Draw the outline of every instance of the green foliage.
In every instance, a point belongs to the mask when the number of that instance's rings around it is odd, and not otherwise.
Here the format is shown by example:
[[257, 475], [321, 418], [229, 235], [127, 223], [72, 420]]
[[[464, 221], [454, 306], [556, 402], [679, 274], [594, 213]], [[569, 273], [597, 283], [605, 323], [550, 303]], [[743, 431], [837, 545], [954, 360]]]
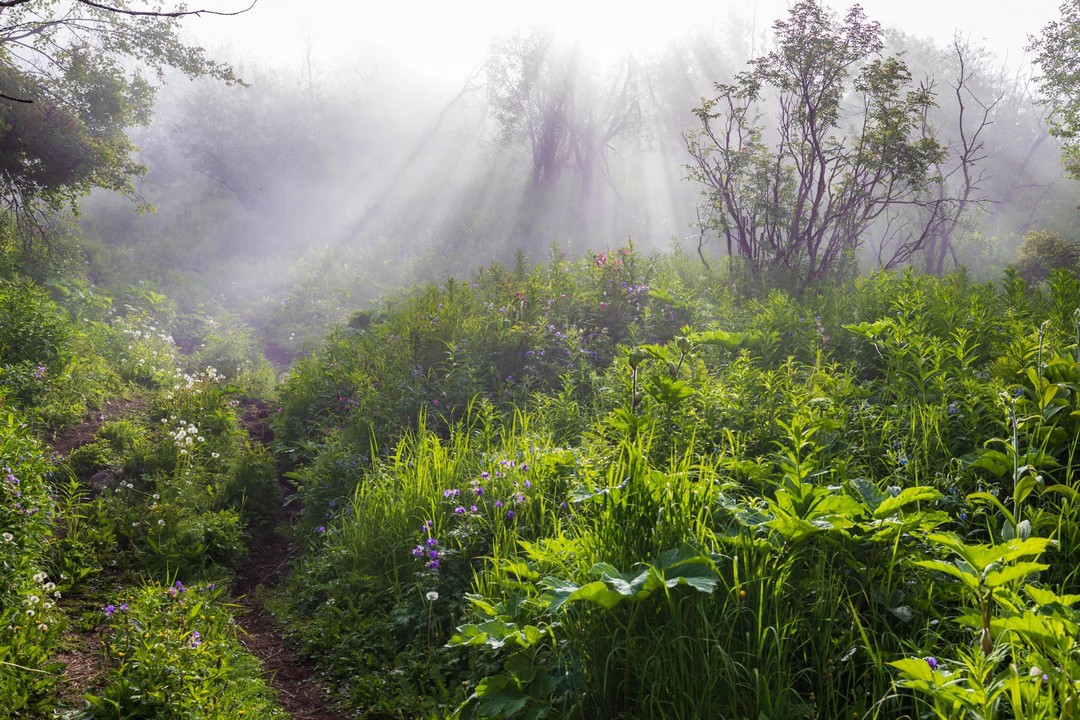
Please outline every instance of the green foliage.
[[[897, 717], [932, 710], [936, 699], [905, 679], [920, 666], [899, 659], [943, 654], [974, 695], [1010, 688], [1013, 706], [1035, 702], [1022, 679], [1029, 668], [1065, 668], [1073, 632], [1067, 622], [1047, 619], [1051, 601], [1019, 602], [1037, 592], [1068, 593], [1076, 558], [1076, 302], [1074, 281], [1058, 276], [1044, 292], [1031, 293], [1015, 275], [999, 286], [974, 283], [962, 272], [943, 279], [885, 273], [797, 301], [781, 291], [740, 303], [708, 284], [686, 284], [676, 262], [651, 264], [648, 302], [619, 310], [627, 322], [588, 370], [545, 364], [555, 341], [588, 337], [593, 315], [579, 301], [591, 286], [625, 299], [607, 280], [609, 258], [514, 279], [496, 270], [477, 274], [474, 286], [420, 289], [364, 327], [338, 332], [288, 379], [281, 421], [298, 467], [292, 475], [305, 511], [298, 529], [307, 552], [290, 585], [285, 611], [295, 635], [339, 683], [345, 702], [373, 714], [394, 705], [417, 715], [456, 712], [462, 717]], [[531, 350], [530, 363], [516, 371], [528, 394], [497, 381], [513, 359]], [[410, 412], [383, 413], [375, 433], [364, 419], [412, 392], [418, 400]], [[518, 306], [480, 300], [509, 285]], [[989, 654], [964, 650], [986, 630], [991, 638]], [[414, 374], [405, 352], [431, 369]], [[1005, 659], [1022, 656], [1017, 676]]]
[[1047, 279], [1051, 272], [1057, 269], [1076, 269], [1080, 253], [1074, 245], [1070, 245], [1056, 232], [1049, 230], [1030, 230], [1025, 234], [1021, 243], [1017, 249], [1017, 271], [1030, 283], [1036, 283]]
[[[732, 84], [717, 84], [717, 95], [693, 111], [703, 126], [688, 137], [690, 177], [704, 185], [704, 227], [714, 230], [726, 243], [728, 254], [741, 256], [756, 274], [772, 273], [781, 284], [799, 292], [830, 277], [845, 278], [852, 270], [854, 253], [867, 242], [873, 223], [893, 216], [904, 204], [927, 203], [921, 196], [937, 165], [946, 156], [945, 148], [925, 131], [923, 117], [934, 101], [930, 90], [914, 86], [909, 69], [899, 57], [880, 57], [884, 45], [880, 24], [868, 20], [858, 6], [839, 19], [817, 0], [805, 0], [792, 6], [786, 19], [774, 22], [775, 50], [750, 61], [750, 69], [738, 74]], [[917, 230], [910, 237], [890, 238], [879, 245], [879, 262], [889, 268], [902, 264], [926, 240]], [[760, 121], [763, 106], [774, 108], [774, 141]], [[859, 119], [849, 127], [847, 120], [852, 114]], [[852, 90], [859, 100], [851, 103]]]
[[182, 43], [176, 13], [132, 12], [126, 0], [112, 6], [78, 1], [76, 16], [48, 2], [31, 0], [13, 3], [5, 8], [5, 25], [0, 34], [0, 80], [6, 97], [0, 108], [0, 140], [7, 150], [3, 155], [3, 181], [5, 209], [19, 219], [23, 244], [35, 245], [35, 235], [42, 231], [46, 214], [73, 207], [77, 198], [96, 186], [118, 191], [140, 200], [131, 185], [131, 177], [145, 171], [132, 157], [136, 149], [126, 133], [131, 126], [148, 123], [154, 88], [136, 68], [151, 69], [160, 75], [165, 68], [175, 68], [191, 77], [208, 76], [232, 83], [237, 81], [230, 67], [207, 60], [202, 49]]
[[43, 448], [33, 437], [25, 422], [9, 411], [0, 420], [0, 460], [3, 464], [0, 480], [0, 693], [9, 712], [27, 714], [46, 710], [50, 705], [57, 680], [56, 666], [50, 661], [59, 639], [62, 621], [55, 604], [60, 595], [56, 585], [62, 579], [48, 572], [48, 549], [53, 540], [51, 518], [53, 507], [48, 485], [53, 466], [46, 460]]
[[272, 692], [260, 676], [258, 662], [241, 647], [229, 605], [214, 584], [187, 587], [178, 579], [172, 584], [149, 583], [113, 600], [104, 608], [108, 629], [104, 647], [110, 667], [101, 690], [87, 696], [91, 718], [146, 717], [191, 720], [227, 717], [284, 718], [289, 716], [274, 702]]
[[1080, 37], [1080, 5], [1074, 0], [1064, 0], [1060, 6], [1061, 18], [1046, 25], [1038, 36], [1034, 36], [1031, 47], [1035, 54], [1035, 61], [1041, 68], [1040, 86], [1053, 112], [1051, 120], [1051, 132], [1064, 140], [1062, 151], [1062, 161], [1067, 171], [1075, 177], [1080, 171], [1080, 146], [1076, 143], [1080, 129], [1080, 90], [1077, 86], [1078, 62], [1074, 50]]
[[651, 297], [647, 283], [651, 266], [629, 246], [608, 257], [602, 253], [575, 265], [561, 260], [530, 274], [513, 275], [498, 266], [481, 270], [469, 284], [450, 279], [442, 288], [431, 284], [407, 294], [387, 315], [388, 321], [359, 330], [335, 329], [315, 356], [297, 362], [280, 392], [282, 412], [275, 427], [288, 452], [306, 458], [304, 443], [339, 428], [366, 451], [373, 440], [378, 447], [394, 441], [422, 415], [430, 427], [442, 426], [461, 417], [475, 396], [484, 397], [505, 411], [555, 387], [574, 387], [574, 402], [589, 404], [597, 373], [613, 360], [616, 344], [636, 335], [643, 340], [668, 340], [686, 317], [670, 294]]

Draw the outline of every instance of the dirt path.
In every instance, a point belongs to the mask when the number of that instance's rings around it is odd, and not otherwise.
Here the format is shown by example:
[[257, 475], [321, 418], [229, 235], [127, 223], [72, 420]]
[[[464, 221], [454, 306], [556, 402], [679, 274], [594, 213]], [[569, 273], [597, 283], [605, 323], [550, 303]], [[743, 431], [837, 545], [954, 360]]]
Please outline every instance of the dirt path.
[[[261, 661], [264, 678], [277, 691], [280, 704], [295, 720], [339, 720], [342, 714], [333, 711], [326, 692], [315, 680], [316, 669], [313, 663], [297, 655], [288, 645], [280, 626], [259, 601], [262, 592], [272, 590], [285, 579], [295, 556], [295, 549], [279, 535], [275, 533], [262, 542], [238, 573], [234, 583], [232, 602], [239, 606], [236, 619], [243, 632], [241, 641], [245, 649]], [[67, 632], [65, 650], [54, 659], [65, 666], [60, 690], [62, 707], [72, 708], [81, 706], [81, 698], [106, 671], [101, 648], [100, 627], [92, 630]], [[146, 408], [140, 399], [118, 399], [109, 402], [81, 423], [56, 434], [50, 441], [54, 450], [66, 456], [73, 450], [90, 441], [105, 421], [120, 417], [129, 417]], [[267, 404], [258, 400], [240, 400], [241, 425], [247, 430], [252, 442], [267, 444], [272, 437], [267, 421], [271, 410]], [[288, 525], [298, 509], [281, 503], [275, 525]], [[282, 483], [278, 486], [282, 499], [292, 490]]]
[[[247, 562], [239, 571], [233, 589], [233, 601], [243, 609], [237, 616], [237, 621], [245, 634], [241, 639], [244, 647], [262, 662], [264, 677], [278, 693], [280, 704], [297, 720], [336, 720], [342, 716], [333, 711], [326, 692], [315, 680], [316, 668], [312, 662], [297, 655], [289, 646], [278, 623], [259, 601], [264, 591], [273, 590], [285, 579], [295, 557], [295, 548], [276, 532], [261, 541], [256, 552], [251, 553]], [[257, 400], [242, 400], [239, 409], [242, 425], [247, 430], [252, 442], [266, 444], [273, 438], [267, 420], [271, 411], [267, 403]], [[295, 504], [285, 507], [284, 498], [294, 490], [280, 479], [278, 489], [281, 501], [274, 527], [290, 525], [298, 510]]]
[[282, 540], [276, 539], [265, 542], [250, 563], [241, 570], [236, 582], [233, 601], [243, 609], [235, 616], [244, 633], [240, 640], [245, 648], [261, 661], [265, 678], [278, 693], [279, 702], [296, 720], [336, 720], [341, 715], [333, 712], [326, 691], [314, 680], [316, 668], [310, 661], [300, 657], [289, 647], [277, 622], [259, 603], [260, 588], [268, 590], [275, 587], [284, 579], [293, 558], [293, 548]]

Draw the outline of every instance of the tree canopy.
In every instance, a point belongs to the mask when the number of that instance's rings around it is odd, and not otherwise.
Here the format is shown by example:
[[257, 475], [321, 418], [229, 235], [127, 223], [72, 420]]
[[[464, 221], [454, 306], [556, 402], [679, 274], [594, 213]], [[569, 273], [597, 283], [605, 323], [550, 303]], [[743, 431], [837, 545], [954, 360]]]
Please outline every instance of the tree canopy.
[[44, 237], [49, 215], [74, 206], [76, 199], [94, 187], [104, 187], [135, 197], [130, 180], [144, 170], [134, 158], [135, 148], [125, 131], [131, 127], [149, 122], [156, 80], [160, 81], [166, 69], [173, 68], [190, 77], [209, 76], [231, 84], [239, 81], [230, 66], [209, 59], [203, 48], [185, 43], [180, 36], [180, 20], [187, 15], [235, 13], [222, 10], [190, 10], [181, 5], [136, 5], [127, 0], [103, 3], [86, 0], [1, 0], [0, 5], [0, 200], [20, 225], [24, 244], [34, 237]]
[[1080, 180], [1080, 51], [1080, 0], [1067, 0], [1060, 5], [1061, 19], [1050, 23], [1044, 27], [1040, 38], [1034, 39], [1029, 49], [1035, 53], [1035, 61], [1043, 72], [1038, 82], [1052, 111], [1050, 132], [1063, 140], [1062, 159], [1068, 173]]
[[[748, 70], [738, 74], [732, 84], [716, 84], [717, 94], [694, 111], [702, 126], [686, 138], [691, 157], [690, 176], [705, 186], [703, 229], [711, 229], [726, 241], [728, 254], [743, 256], [755, 271], [770, 270], [786, 273], [803, 288], [850, 262], [873, 228], [883, 229], [878, 248], [888, 250], [879, 262], [887, 268], [906, 261], [946, 219], [946, 199], [930, 187], [948, 150], [930, 134], [924, 119], [935, 98], [927, 86], [916, 86], [903, 59], [883, 55], [883, 30], [855, 5], [841, 20], [816, 0], [805, 0], [792, 6], [788, 18], [774, 23], [775, 49], [750, 61]], [[919, 224], [911, 224], [912, 208], [925, 211]], [[767, 113], [774, 119], [770, 126], [761, 121]]]

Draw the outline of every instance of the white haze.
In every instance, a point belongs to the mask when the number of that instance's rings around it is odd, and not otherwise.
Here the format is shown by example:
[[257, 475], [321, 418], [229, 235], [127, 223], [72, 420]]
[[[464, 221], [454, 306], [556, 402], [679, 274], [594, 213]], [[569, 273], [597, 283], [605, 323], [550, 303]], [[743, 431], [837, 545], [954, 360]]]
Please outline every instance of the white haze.
[[[674, 39], [698, 30], [715, 31], [739, 17], [761, 38], [775, 19], [782, 16], [791, 3], [780, 0], [670, 0], [663, 2], [636, 0], [553, 0], [524, 2], [520, 0], [413, 0], [409, 2], [359, 2], [355, 0], [261, 0], [243, 16], [226, 18], [203, 17], [188, 24], [194, 36], [209, 46], [228, 46], [233, 54], [282, 65], [303, 63], [309, 49], [319, 63], [331, 65], [363, 56], [380, 58], [418, 75], [460, 83], [485, 60], [492, 36], [512, 34], [537, 27], [549, 29], [563, 40], [580, 42], [595, 59], [609, 62], [629, 52], [655, 52]], [[1046, 23], [1058, 16], [1059, 0], [866, 0], [860, 3], [870, 18], [916, 36], [926, 36], [940, 43], [950, 42], [955, 33], [977, 45], [983, 45], [1014, 64], [1022, 64], [1029, 35], [1037, 34]], [[854, 3], [830, 2], [841, 13]], [[228, 0], [203, 0], [218, 10]]]
[[[235, 64], [252, 87], [246, 89], [171, 80], [160, 92], [154, 125], [135, 136], [150, 172], [138, 189], [159, 212], [134, 218], [129, 204], [100, 192], [84, 206], [83, 229], [103, 246], [98, 272], [153, 278], [167, 293], [190, 293], [189, 306], [211, 297], [238, 309], [274, 342], [297, 351], [317, 340], [327, 325], [415, 278], [457, 276], [493, 261], [513, 264], [516, 250], [541, 263], [552, 246], [571, 253], [615, 248], [630, 238], [643, 249], [696, 246], [694, 220], [700, 189], [685, 180], [688, 158], [681, 138], [702, 95], [766, 47], [773, 21], [786, 15], [786, 2], [599, 2], [583, 0], [374, 3], [334, 0], [261, 0], [242, 16], [189, 18], [185, 27], [215, 57]], [[631, 53], [646, 59], [634, 66], [642, 105], [638, 128], [609, 142], [591, 191], [579, 175], [538, 193], [527, 146], [501, 143], [485, 90], [483, 67], [497, 39], [534, 30], [546, 29], [556, 38], [551, 57], [579, 59], [576, 75], [587, 112], [607, 112], [596, 101], [618, 94], [620, 59]], [[1011, 197], [1011, 203], [990, 206], [965, 233], [964, 260], [993, 269], [1010, 260], [1023, 230], [1073, 211], [1077, 189], [1063, 184], [1056, 150], [1026, 95], [1008, 108], [1010, 125], [998, 124], [990, 143], [1002, 165], [987, 193]], [[955, 35], [996, 55], [983, 72], [1030, 75], [1024, 50], [1028, 37], [1058, 15], [1056, 0], [976, 2], [972, 0], [869, 0], [862, 4], [869, 18], [942, 49]], [[1005, 170], [1005, 158], [1031, 151], [1022, 177]], [[199, 6], [223, 10], [247, 0], [204, 0]]]

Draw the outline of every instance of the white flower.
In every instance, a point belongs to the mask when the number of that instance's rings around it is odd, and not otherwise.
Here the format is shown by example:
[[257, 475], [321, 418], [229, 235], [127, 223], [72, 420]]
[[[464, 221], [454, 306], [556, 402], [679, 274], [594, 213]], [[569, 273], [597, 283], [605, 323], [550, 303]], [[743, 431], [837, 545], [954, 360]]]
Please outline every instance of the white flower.
[[158, 525], [163, 527], [166, 524], [164, 519], [159, 519], [157, 522]]
[[43, 589], [45, 593], [51, 592], [56, 588], [55, 584], [51, 582], [44, 583]]
[[49, 576], [44, 572], [39, 572], [32, 577], [35, 582], [40, 584], [45, 582]]
[[3, 532], [2, 537], [4, 542], [12, 542], [14, 538], [13, 534], [9, 532]]
[[434, 591], [427, 592], [425, 597], [429, 603], [435, 602], [439, 597], [438, 592]]
[[48, 627], [46, 624], [42, 623], [37, 626], [38, 630], [42, 632], [46, 632], [48, 631]]

